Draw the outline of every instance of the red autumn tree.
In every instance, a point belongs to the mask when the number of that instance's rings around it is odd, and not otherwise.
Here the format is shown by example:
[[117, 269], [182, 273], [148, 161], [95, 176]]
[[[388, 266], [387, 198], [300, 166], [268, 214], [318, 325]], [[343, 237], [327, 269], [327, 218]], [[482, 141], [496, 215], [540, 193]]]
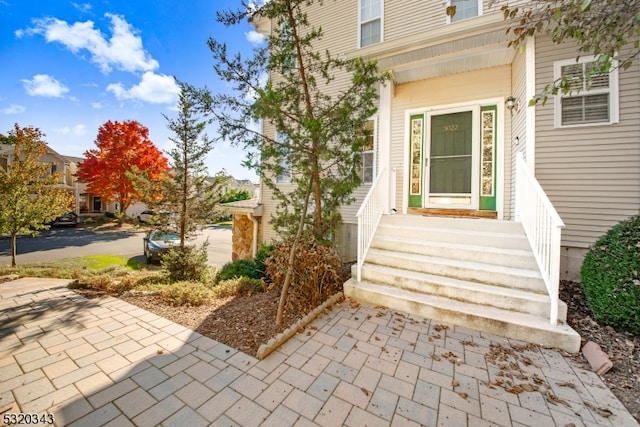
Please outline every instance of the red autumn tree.
[[77, 174], [78, 179], [87, 184], [87, 191], [109, 200], [115, 200], [119, 205], [119, 211], [123, 214], [131, 204], [141, 199], [141, 195], [136, 188], [131, 178], [132, 173], [138, 174], [142, 173], [151, 181], [158, 181], [168, 169], [168, 160], [156, 146], [148, 138], [148, 129], [136, 121], [130, 120], [122, 123], [109, 121], [100, 127], [95, 143], [98, 148], [88, 150], [84, 153], [85, 159], [80, 165]]

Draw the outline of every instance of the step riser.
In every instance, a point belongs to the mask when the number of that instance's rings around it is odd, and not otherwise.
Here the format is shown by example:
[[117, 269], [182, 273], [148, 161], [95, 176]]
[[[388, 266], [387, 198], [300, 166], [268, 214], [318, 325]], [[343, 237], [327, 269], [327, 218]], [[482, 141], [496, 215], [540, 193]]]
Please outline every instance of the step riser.
[[537, 270], [537, 264], [532, 254], [525, 255], [507, 254], [496, 254], [491, 252], [474, 249], [466, 247], [458, 247], [452, 248], [440, 246], [426, 242], [407, 242], [400, 239], [390, 239], [374, 238], [370, 247], [374, 248], [395, 251], [399, 252], [441, 257], [446, 258], [483, 263], [491, 265]]
[[514, 221], [499, 220], [491, 219], [469, 218], [437, 217], [428, 216], [395, 214], [397, 215], [382, 215], [381, 224], [402, 225], [411, 225], [419, 227], [448, 228], [461, 230], [481, 230], [490, 232], [509, 233], [519, 234], [523, 232], [522, 225]]
[[388, 252], [370, 251], [366, 259], [367, 263], [382, 265], [395, 268], [464, 280], [480, 283], [484, 283], [511, 288], [515, 288], [537, 292], [541, 292], [546, 288], [541, 278], [528, 277], [491, 270], [481, 270], [468, 267], [460, 267], [426, 261], [420, 262], [416, 262], [403, 256], [394, 252]]
[[387, 236], [399, 238], [405, 238], [428, 241], [435, 241], [451, 243], [457, 243], [506, 249], [530, 250], [530, 246], [525, 236], [516, 234], [503, 234], [489, 233], [484, 231], [480, 232], [475, 232], [468, 230], [433, 228], [421, 228], [413, 226], [395, 226], [387, 224], [380, 224], [375, 235]]
[[[412, 292], [436, 295], [458, 301], [487, 306], [539, 316], [544, 319], [548, 319], [550, 315], [550, 305], [547, 298], [542, 298], [540, 294], [534, 294], [531, 299], [510, 296], [505, 294], [497, 294], [493, 292], [486, 292], [481, 289], [467, 289], [436, 283], [432, 281], [416, 281], [414, 278], [403, 276], [401, 269], [394, 273], [389, 273], [365, 266], [362, 271], [362, 280], [383, 284], [393, 287], [398, 287]], [[562, 303], [559, 305], [558, 320], [562, 322], [566, 322], [567, 309], [566, 304]]]
[[501, 336], [558, 348], [574, 353], [580, 350], [580, 335], [570, 335], [522, 325], [518, 325], [495, 319], [481, 317], [451, 309], [422, 303], [408, 298], [400, 298], [396, 296], [390, 296], [380, 292], [365, 291], [348, 281], [344, 287], [345, 296], [364, 302], [410, 313], [427, 318], [490, 333]]

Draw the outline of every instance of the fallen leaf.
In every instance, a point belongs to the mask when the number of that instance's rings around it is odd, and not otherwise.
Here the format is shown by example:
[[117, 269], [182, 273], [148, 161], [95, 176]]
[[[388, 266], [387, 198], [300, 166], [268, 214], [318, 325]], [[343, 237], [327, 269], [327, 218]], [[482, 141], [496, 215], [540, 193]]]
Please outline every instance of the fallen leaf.
[[437, 332], [441, 332], [439, 331], [445, 330], [449, 328], [449, 326], [444, 324], [437, 324], [434, 328]]
[[361, 387], [361, 391], [367, 396], [369, 396], [369, 391], [363, 387]]
[[585, 405], [586, 406], [604, 418], [607, 418], [614, 414], [610, 411], [611, 410], [600, 408], [599, 408], [589, 402], [584, 401]]
[[524, 390], [518, 386], [516, 385], [514, 385], [514, 386], [506, 390], [506, 391], [516, 395], [522, 393]]
[[464, 399], [467, 399], [468, 398], [468, 394], [464, 392], [459, 392], [461, 393], [457, 393]]
[[432, 354], [431, 355], [432, 359], [433, 359], [437, 361], [441, 361], [441, 360], [440, 356], [439, 356], [434, 353]]
[[374, 340], [377, 341], [381, 341], [381, 340], [378, 336], [374, 336]]
[[457, 380], [453, 379], [451, 383], [454, 388], [460, 385], [460, 384]]
[[557, 383], [558, 386], [563, 387], [570, 387], [568, 388], [576, 389], [576, 385], [572, 383], [568, 382], [564, 382], [560, 383]]

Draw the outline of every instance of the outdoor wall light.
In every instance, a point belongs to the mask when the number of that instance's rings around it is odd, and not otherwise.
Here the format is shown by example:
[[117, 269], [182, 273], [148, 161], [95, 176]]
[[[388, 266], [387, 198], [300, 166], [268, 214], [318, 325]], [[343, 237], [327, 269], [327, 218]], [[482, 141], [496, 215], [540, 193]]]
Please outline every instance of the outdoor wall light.
[[506, 98], [505, 105], [508, 110], [509, 110], [512, 114], [515, 109], [516, 113], [519, 109], [520, 103], [515, 97], [511, 96], [510, 96]]

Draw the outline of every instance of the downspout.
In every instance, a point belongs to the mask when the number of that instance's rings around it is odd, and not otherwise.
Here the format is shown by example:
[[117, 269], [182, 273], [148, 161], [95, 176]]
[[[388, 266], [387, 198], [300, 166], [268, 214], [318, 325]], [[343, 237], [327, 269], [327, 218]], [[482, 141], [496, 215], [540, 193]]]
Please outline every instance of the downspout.
[[252, 221], [253, 225], [252, 246], [252, 257], [254, 260], [257, 254], [258, 238], [258, 220], [254, 217], [252, 212], [248, 212], [250, 213], [247, 213], [247, 218]]

